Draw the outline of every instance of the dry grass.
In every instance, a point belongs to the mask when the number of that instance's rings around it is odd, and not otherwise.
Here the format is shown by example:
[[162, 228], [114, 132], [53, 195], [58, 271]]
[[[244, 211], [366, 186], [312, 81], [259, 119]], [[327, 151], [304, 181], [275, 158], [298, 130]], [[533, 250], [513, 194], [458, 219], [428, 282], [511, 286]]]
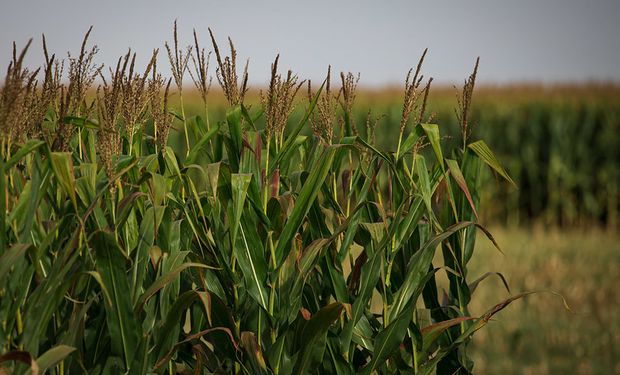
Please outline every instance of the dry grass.
[[[507, 255], [500, 255], [483, 237], [479, 238], [477, 251], [470, 264], [470, 275], [474, 278], [488, 271], [499, 271], [506, 277], [513, 294], [525, 290], [550, 290], [562, 293], [574, 312], [567, 311], [559, 297], [546, 293], [533, 295], [508, 307], [484, 332], [480, 332], [474, 339], [473, 354], [476, 372], [482, 374], [608, 374], [620, 372], [620, 307], [617, 302], [620, 298], [620, 235], [616, 233], [577, 230], [570, 232], [539, 228], [532, 230], [493, 228], [493, 233]], [[507, 294], [499, 279], [490, 278], [482, 282], [473, 297], [471, 307], [472, 312], [481, 314], [491, 301], [500, 299]]]

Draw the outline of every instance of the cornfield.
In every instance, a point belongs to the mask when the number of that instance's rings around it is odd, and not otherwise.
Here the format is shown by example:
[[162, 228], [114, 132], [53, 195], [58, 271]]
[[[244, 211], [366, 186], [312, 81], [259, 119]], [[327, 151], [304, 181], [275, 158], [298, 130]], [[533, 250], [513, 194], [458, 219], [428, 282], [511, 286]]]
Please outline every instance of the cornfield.
[[[489, 202], [482, 216], [490, 222], [512, 225], [537, 225], [559, 227], [569, 229], [592, 226], [607, 228], [613, 231], [619, 229], [620, 197], [620, 137], [620, 103], [617, 98], [620, 93], [617, 86], [590, 85], [549, 87], [519, 86], [502, 88], [480, 87], [471, 110], [470, 121], [473, 125], [474, 137], [484, 139], [511, 173], [518, 188], [514, 189], [508, 185], [495, 183], [492, 175], [487, 175], [481, 188], [482, 202]], [[442, 141], [448, 147], [455, 147], [460, 142], [458, 122], [454, 115], [454, 92], [440, 87], [432, 93], [429, 108], [448, 137]], [[385, 129], [397, 129], [399, 121], [399, 105], [393, 102], [394, 92], [360, 93], [360, 99], [374, 104], [374, 110], [384, 114], [381, 126]], [[385, 148], [396, 142], [394, 131], [383, 131], [377, 142]], [[366, 114], [359, 110], [355, 117], [361, 122]]]
[[[471, 108], [470, 121], [474, 138], [485, 140], [514, 178], [517, 189], [507, 184], [501, 184], [490, 174], [484, 175], [480, 193], [484, 209], [481, 215], [485, 221], [505, 225], [555, 227], [570, 230], [587, 227], [605, 228], [613, 232], [619, 229], [620, 201], [620, 145], [618, 135], [620, 131], [620, 91], [617, 86], [604, 84], [541, 86], [529, 84], [500, 87], [479, 86]], [[352, 109], [353, 122], [365, 124], [370, 109], [380, 128], [376, 138], [376, 145], [382, 149], [396, 151], [402, 107], [396, 99], [401, 94], [400, 89], [390, 88], [375, 89], [361, 88], [357, 94], [359, 105]], [[439, 85], [429, 95], [428, 112], [435, 115], [433, 121], [441, 124], [444, 148], [458, 147], [461, 139], [459, 124], [454, 113], [454, 89]], [[218, 90], [212, 90], [210, 118], [224, 119], [226, 110]], [[190, 91], [189, 112], [197, 114], [202, 112], [197, 95]], [[250, 90], [246, 103], [258, 103], [256, 90]], [[291, 115], [296, 119], [304, 115], [297, 111]], [[366, 135], [363, 128], [359, 132]]]
[[[166, 80], [158, 69], [158, 50], [142, 71], [130, 52], [108, 71], [93, 63], [97, 48], [89, 46], [87, 33], [78, 56], [61, 62], [44, 47], [46, 66], [33, 72], [22, 65], [28, 46], [14, 54], [1, 90], [0, 227], [0, 373], [190, 373], [287, 374], [314, 373], [416, 373], [467, 374], [475, 368], [468, 353], [472, 335], [522, 293], [500, 302], [481, 315], [472, 315], [467, 306], [480, 281], [493, 273], [469, 276], [467, 264], [474, 255], [476, 234], [482, 232], [497, 246], [491, 235], [478, 221], [485, 168], [513, 183], [484, 140], [473, 139], [470, 115], [478, 62], [459, 95], [457, 118], [461, 136], [457, 142], [447, 144], [426, 110], [431, 81], [422, 79], [423, 56], [406, 77], [396, 147], [381, 147], [374, 134], [384, 132], [370, 116], [365, 123], [354, 119], [357, 75], [342, 72], [340, 88], [329, 72], [321, 84], [304, 81], [291, 72], [280, 74], [277, 57], [272, 65], [271, 80], [260, 95], [260, 106], [246, 107], [247, 70], [237, 66], [236, 51], [231, 40], [227, 56], [211, 32], [216, 78], [229, 104], [224, 120], [209, 119], [210, 59], [195, 34], [192, 47], [179, 47], [175, 24], [173, 41], [165, 46], [174, 77]], [[188, 115], [183, 100], [183, 78], [190, 73], [203, 106], [199, 115]], [[170, 134], [178, 136], [182, 146], [172, 148], [167, 142]], [[172, 108], [171, 92], [178, 93], [180, 107]], [[446, 279], [447, 290], [438, 287], [439, 278]], [[302, 116], [291, 116], [295, 107], [302, 109]]]

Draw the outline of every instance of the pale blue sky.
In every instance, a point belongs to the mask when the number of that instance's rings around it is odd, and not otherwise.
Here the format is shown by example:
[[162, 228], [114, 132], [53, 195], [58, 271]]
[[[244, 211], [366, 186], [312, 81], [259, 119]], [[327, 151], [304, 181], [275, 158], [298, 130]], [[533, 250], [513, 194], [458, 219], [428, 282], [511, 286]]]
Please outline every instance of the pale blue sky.
[[281, 53], [281, 67], [292, 69], [304, 78], [321, 79], [330, 63], [334, 70], [361, 72], [361, 83], [367, 85], [399, 84], [426, 46], [430, 49], [423, 72], [443, 83], [460, 82], [469, 74], [476, 56], [481, 56], [479, 79], [484, 82], [544, 81], [548, 83], [564, 81], [612, 80], [620, 81], [620, 0], [511, 0], [400, 1], [334, 0], [289, 1], [179, 0], [175, 1], [119, 0], [101, 1], [79, 0], [2, 0], [0, 7], [0, 65], [4, 70], [9, 61], [13, 39], [21, 46], [32, 36], [36, 42], [29, 55], [28, 64], [41, 64], [40, 35], [45, 32], [51, 51], [66, 57], [66, 50], [77, 53], [83, 33], [93, 24], [92, 40], [101, 48], [97, 61], [110, 65], [131, 46], [138, 54], [142, 63], [146, 61], [152, 48], [163, 47], [163, 42], [172, 38], [172, 22], [178, 18], [181, 44], [190, 44], [192, 28], [196, 28], [203, 43], [207, 45], [207, 26], [211, 27], [222, 44], [229, 34], [234, 40], [241, 58], [250, 57], [250, 80], [254, 85], [266, 83], [269, 73], [269, 65], [277, 53]]

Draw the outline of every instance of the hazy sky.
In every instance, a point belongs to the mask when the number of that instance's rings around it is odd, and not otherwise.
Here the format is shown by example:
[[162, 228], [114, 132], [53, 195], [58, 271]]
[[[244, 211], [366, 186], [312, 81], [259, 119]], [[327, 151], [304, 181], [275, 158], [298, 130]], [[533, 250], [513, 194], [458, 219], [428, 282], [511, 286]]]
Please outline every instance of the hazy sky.
[[430, 48], [423, 72], [441, 82], [461, 82], [471, 70], [476, 56], [481, 56], [479, 79], [486, 82], [542, 81], [546, 82], [620, 79], [620, 0], [477, 0], [399, 1], [335, 0], [285, 1], [184, 0], [168, 1], [124, 0], [93, 1], [89, 0], [2, 0], [0, 7], [0, 60], [3, 71], [8, 64], [13, 39], [21, 46], [32, 36], [36, 39], [27, 61], [36, 66], [42, 62], [40, 35], [45, 32], [50, 50], [65, 57], [68, 50], [77, 53], [83, 35], [90, 25], [94, 26], [91, 40], [101, 48], [97, 61], [110, 65], [131, 46], [144, 64], [153, 48], [163, 48], [163, 42], [172, 38], [172, 22], [178, 18], [181, 44], [190, 44], [192, 27], [196, 29], [204, 45], [208, 42], [207, 26], [211, 26], [222, 45], [226, 36], [232, 36], [241, 59], [250, 58], [250, 81], [255, 84], [267, 82], [271, 62], [277, 53], [281, 53], [281, 67], [292, 69], [304, 78], [321, 79], [330, 63], [334, 70], [361, 72], [361, 84], [376, 85], [400, 83], [410, 67], [415, 65], [424, 47]]

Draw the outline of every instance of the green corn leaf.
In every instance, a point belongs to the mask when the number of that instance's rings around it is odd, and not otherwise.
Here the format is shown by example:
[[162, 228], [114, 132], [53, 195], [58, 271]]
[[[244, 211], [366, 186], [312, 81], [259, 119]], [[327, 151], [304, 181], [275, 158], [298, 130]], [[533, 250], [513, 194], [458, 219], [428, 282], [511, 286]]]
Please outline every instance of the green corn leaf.
[[430, 179], [424, 156], [417, 154], [415, 160], [415, 166], [417, 174], [418, 179], [417, 186], [425, 204], [428, 214], [432, 215], [433, 210], [431, 202], [433, 193]]
[[12, 267], [17, 264], [19, 260], [23, 259], [26, 253], [31, 247], [31, 245], [21, 244], [16, 244], [11, 247], [3, 253], [0, 253], [0, 285], [5, 285], [5, 281], [4, 279], [9, 273]]
[[198, 115], [187, 118], [187, 124], [192, 133], [194, 139], [202, 138], [207, 130], [207, 125], [200, 115]]
[[97, 173], [96, 175], [97, 164], [84, 164], [79, 167], [81, 177], [76, 179], [76, 189], [77, 195], [81, 202], [87, 207], [92, 203], [96, 196], [96, 181]]
[[217, 194], [219, 182], [220, 168], [220, 163], [208, 164], [206, 169], [207, 181], [207, 191], [214, 199], [217, 198]]
[[252, 174], [231, 174], [231, 184], [233, 203], [233, 217], [231, 235], [232, 246], [234, 247], [236, 241], [242, 214], [246, 199], [249, 186], [252, 178]]
[[139, 199], [142, 199], [148, 195], [138, 191], [127, 195], [122, 199], [117, 208], [116, 223], [116, 227], [122, 227], [129, 217], [132, 212], [134, 211]]
[[516, 187], [515, 182], [511, 178], [506, 171], [502, 166], [494, 154], [483, 140], [479, 140], [468, 145], [469, 148], [473, 151], [486, 163], [494, 170], [503, 177], [511, 184]]
[[75, 177], [73, 169], [72, 155], [69, 153], [51, 152], [51, 162], [52, 168], [60, 184], [70, 198], [77, 212], [77, 204], [75, 182]]
[[359, 136], [353, 137], [346, 137], [341, 140], [341, 144], [352, 144], [356, 143], [360, 146], [368, 150], [386, 162], [387, 164], [394, 173], [394, 176], [399, 187], [404, 189], [405, 186], [402, 181], [400, 175], [400, 169], [396, 165], [396, 161], [392, 155], [381, 151], [377, 148]]
[[256, 233], [248, 223], [247, 217], [243, 217], [239, 223], [240, 235], [240, 240], [238, 240], [234, 249], [237, 259], [242, 270], [246, 285], [249, 289], [250, 294], [267, 312], [268, 308], [268, 294], [265, 285], [267, 277], [267, 264], [263, 247]]
[[340, 265], [333, 261], [330, 257], [325, 260], [325, 264], [327, 269], [328, 283], [327, 283], [333, 291], [336, 300], [340, 302], [346, 303], [350, 302], [349, 298], [350, 298], [347, 287], [346, 281]]
[[240, 105], [241, 109], [241, 113], [246, 122], [249, 124], [252, 129], [256, 131], [257, 129], [256, 124], [255, 126], [255, 121], [258, 120], [263, 113], [262, 109], [258, 112], [254, 118], [250, 115], [246, 106], [242, 103]]
[[5, 173], [18, 163], [27, 155], [41, 147], [47, 144], [43, 141], [37, 140], [29, 140], [19, 148], [19, 150], [14, 154], [12, 156], [9, 160], [4, 163], [3, 169], [4, 173]]
[[329, 339], [327, 345], [327, 349], [328, 353], [324, 361], [323, 368], [327, 367], [325, 363], [331, 363], [337, 375], [351, 375], [355, 374], [352, 364], [346, 361], [344, 357], [339, 353], [337, 351], [337, 339]]
[[[218, 338], [225, 337], [230, 340], [234, 347], [237, 352], [239, 351], [239, 348], [230, 329], [222, 327], [213, 327], [194, 334], [189, 335], [188, 337], [181, 341], [175, 344], [172, 349], [167, 352], [162, 358], [157, 361], [154, 366], [154, 370], [161, 368], [164, 364], [168, 363], [173, 354], [179, 349], [182, 345], [195, 340], [206, 340], [206, 336], [212, 335], [218, 337]], [[212, 340], [211, 345], [220, 340]], [[226, 335], [221, 335], [217, 336], [215, 335], [223, 333]], [[218, 344], [222, 345], [221, 340]]]
[[[374, 329], [371, 325], [369, 320], [363, 314], [358, 323], [354, 326], [353, 333], [353, 342], [354, 342], [369, 351], [374, 353], [374, 345], [372, 339]], [[352, 353], [348, 354], [351, 355]]]
[[154, 173], [156, 174], [152, 174], [150, 182], [151, 200], [155, 206], [163, 206], [165, 202], [168, 191], [168, 186], [166, 177], [160, 174]]
[[181, 175], [180, 169], [178, 164], [176, 155], [174, 151], [170, 146], [166, 146], [164, 155], [164, 159], [168, 170], [173, 177], [180, 177]]
[[196, 162], [198, 157], [205, 147], [214, 136], [218, 133], [220, 124], [218, 123], [212, 125], [211, 129], [203, 136], [202, 136], [200, 140], [191, 147], [189, 154], [183, 163], [186, 165], [192, 164]]
[[112, 342], [113, 351], [124, 358], [125, 366], [129, 369], [139, 343], [139, 326], [135, 319], [131, 305], [129, 284], [126, 273], [125, 260], [122, 250], [118, 246], [112, 234], [99, 231], [94, 234], [90, 240], [90, 246], [94, 249], [97, 262], [96, 267], [112, 298], [112, 305], [105, 304], [107, 328]]
[[25, 322], [22, 343], [25, 349], [35, 356], [38, 354], [40, 341], [46, 337], [45, 332], [54, 314], [64, 300], [65, 294], [74, 283], [79, 274], [73, 274], [75, 264], [79, 268], [79, 253], [75, 251], [78, 237], [80, 232], [75, 231], [66, 244], [58, 253], [59, 257], [52, 265], [46, 276], [28, 297], [28, 303], [25, 310], [23, 322]]
[[401, 145], [400, 154], [396, 156], [396, 160], [400, 160], [416, 143], [424, 133], [422, 127], [416, 126], [414, 130], [406, 138]]
[[290, 250], [292, 239], [308, 213], [328, 173], [336, 151], [336, 147], [328, 147], [318, 162], [311, 168], [311, 172], [306, 180], [296, 201], [292, 212], [285, 225], [279, 238], [275, 253], [276, 255], [276, 264], [280, 266]]
[[[399, 249], [411, 236], [416, 229], [425, 212], [425, 211], [424, 198], [421, 196], [414, 196], [408, 208], [409, 210], [407, 214], [399, 221], [394, 221], [393, 226], [395, 227], [394, 232], [395, 239], [394, 250]], [[384, 241], [389, 240], [385, 236]], [[435, 217], [431, 214], [431, 218]], [[402, 206], [405, 207], [404, 203]]]
[[380, 163], [376, 163], [372, 171], [372, 176], [364, 180], [364, 183], [357, 197], [357, 206], [349, 217], [348, 227], [345, 233], [338, 255], [338, 261], [343, 262], [350, 246], [353, 242], [358, 226], [362, 219], [362, 213], [363, 215], [362, 207], [367, 204], [367, 198], [371, 188], [376, 182], [376, 177], [379, 171]]
[[310, 319], [305, 325], [299, 337], [301, 345], [300, 353], [293, 372], [295, 374], [304, 374], [310, 372], [315, 362], [321, 360], [325, 346], [324, 338], [329, 328], [340, 316], [345, 307], [340, 303], [336, 302], [324, 307], [315, 314]]
[[406, 277], [401, 287], [394, 297], [394, 301], [388, 314], [388, 321], [390, 322], [398, 316], [409, 302], [414, 295], [416, 290], [423, 286], [422, 282], [428, 273], [429, 268], [432, 263], [436, 248], [439, 244], [458, 231], [476, 224], [472, 222], [460, 222], [448, 228], [443, 232], [433, 237], [427, 241], [421, 249], [417, 251], [408, 263]]
[[[304, 249], [300, 257], [298, 259], [297, 254], [291, 253], [278, 272], [280, 285], [279, 292], [281, 296], [285, 296], [287, 302], [280, 307], [284, 312], [281, 316], [287, 316], [290, 321], [294, 319], [302, 305], [303, 289], [314, 268], [322, 258], [322, 255], [335, 238], [335, 236], [329, 239], [319, 239], [314, 241]], [[344, 288], [344, 281], [341, 286]]]
[[62, 361], [77, 349], [71, 346], [63, 345], [58, 345], [46, 351], [46, 352], [36, 359], [39, 368], [40, 374], [45, 374], [47, 370], [52, 368]]
[[99, 272], [95, 271], [86, 271], [85, 274], [90, 276], [97, 282], [101, 289], [103, 296], [104, 300], [111, 306], [113, 304], [113, 300], [111, 295]]
[[[163, 357], [165, 353], [172, 349], [172, 348], [177, 341], [179, 329], [182, 324], [182, 319], [189, 307], [200, 298], [199, 294], [194, 290], [190, 290], [183, 293], [177, 297], [162, 322], [162, 326], [158, 333], [155, 343], [154, 352], [157, 358]], [[176, 335], [171, 333], [176, 332]]]
[[62, 120], [66, 124], [70, 124], [77, 127], [81, 128], [98, 130], [105, 131], [110, 131], [107, 129], [101, 129], [97, 121], [86, 118], [74, 116], [67, 116]]
[[412, 317], [412, 312], [415, 305], [413, 303], [409, 303], [406, 309], [403, 309], [397, 317], [389, 323], [389, 325], [379, 332], [374, 340], [374, 349], [371, 361], [363, 369], [361, 373], [367, 375], [371, 374], [401, 345], [407, 331], [407, 327], [411, 321]]
[[269, 360], [270, 367], [274, 373], [288, 373], [285, 371], [281, 371], [282, 367], [292, 370], [291, 358], [287, 356], [285, 350], [286, 336], [281, 334], [276, 340], [276, 341], [269, 351], [266, 353]]
[[440, 142], [441, 141], [439, 129], [439, 126], [435, 124], [420, 124], [424, 131], [431, 145], [437, 159], [443, 171], [444, 167], [444, 160]]
[[163, 288], [171, 282], [183, 271], [189, 268], [216, 269], [216, 267], [212, 267], [204, 264], [198, 263], [183, 263], [169, 272], [157, 279], [140, 297], [137, 303], [136, 308], [136, 314], [145, 305], [150, 298], [154, 296], [157, 292]]

